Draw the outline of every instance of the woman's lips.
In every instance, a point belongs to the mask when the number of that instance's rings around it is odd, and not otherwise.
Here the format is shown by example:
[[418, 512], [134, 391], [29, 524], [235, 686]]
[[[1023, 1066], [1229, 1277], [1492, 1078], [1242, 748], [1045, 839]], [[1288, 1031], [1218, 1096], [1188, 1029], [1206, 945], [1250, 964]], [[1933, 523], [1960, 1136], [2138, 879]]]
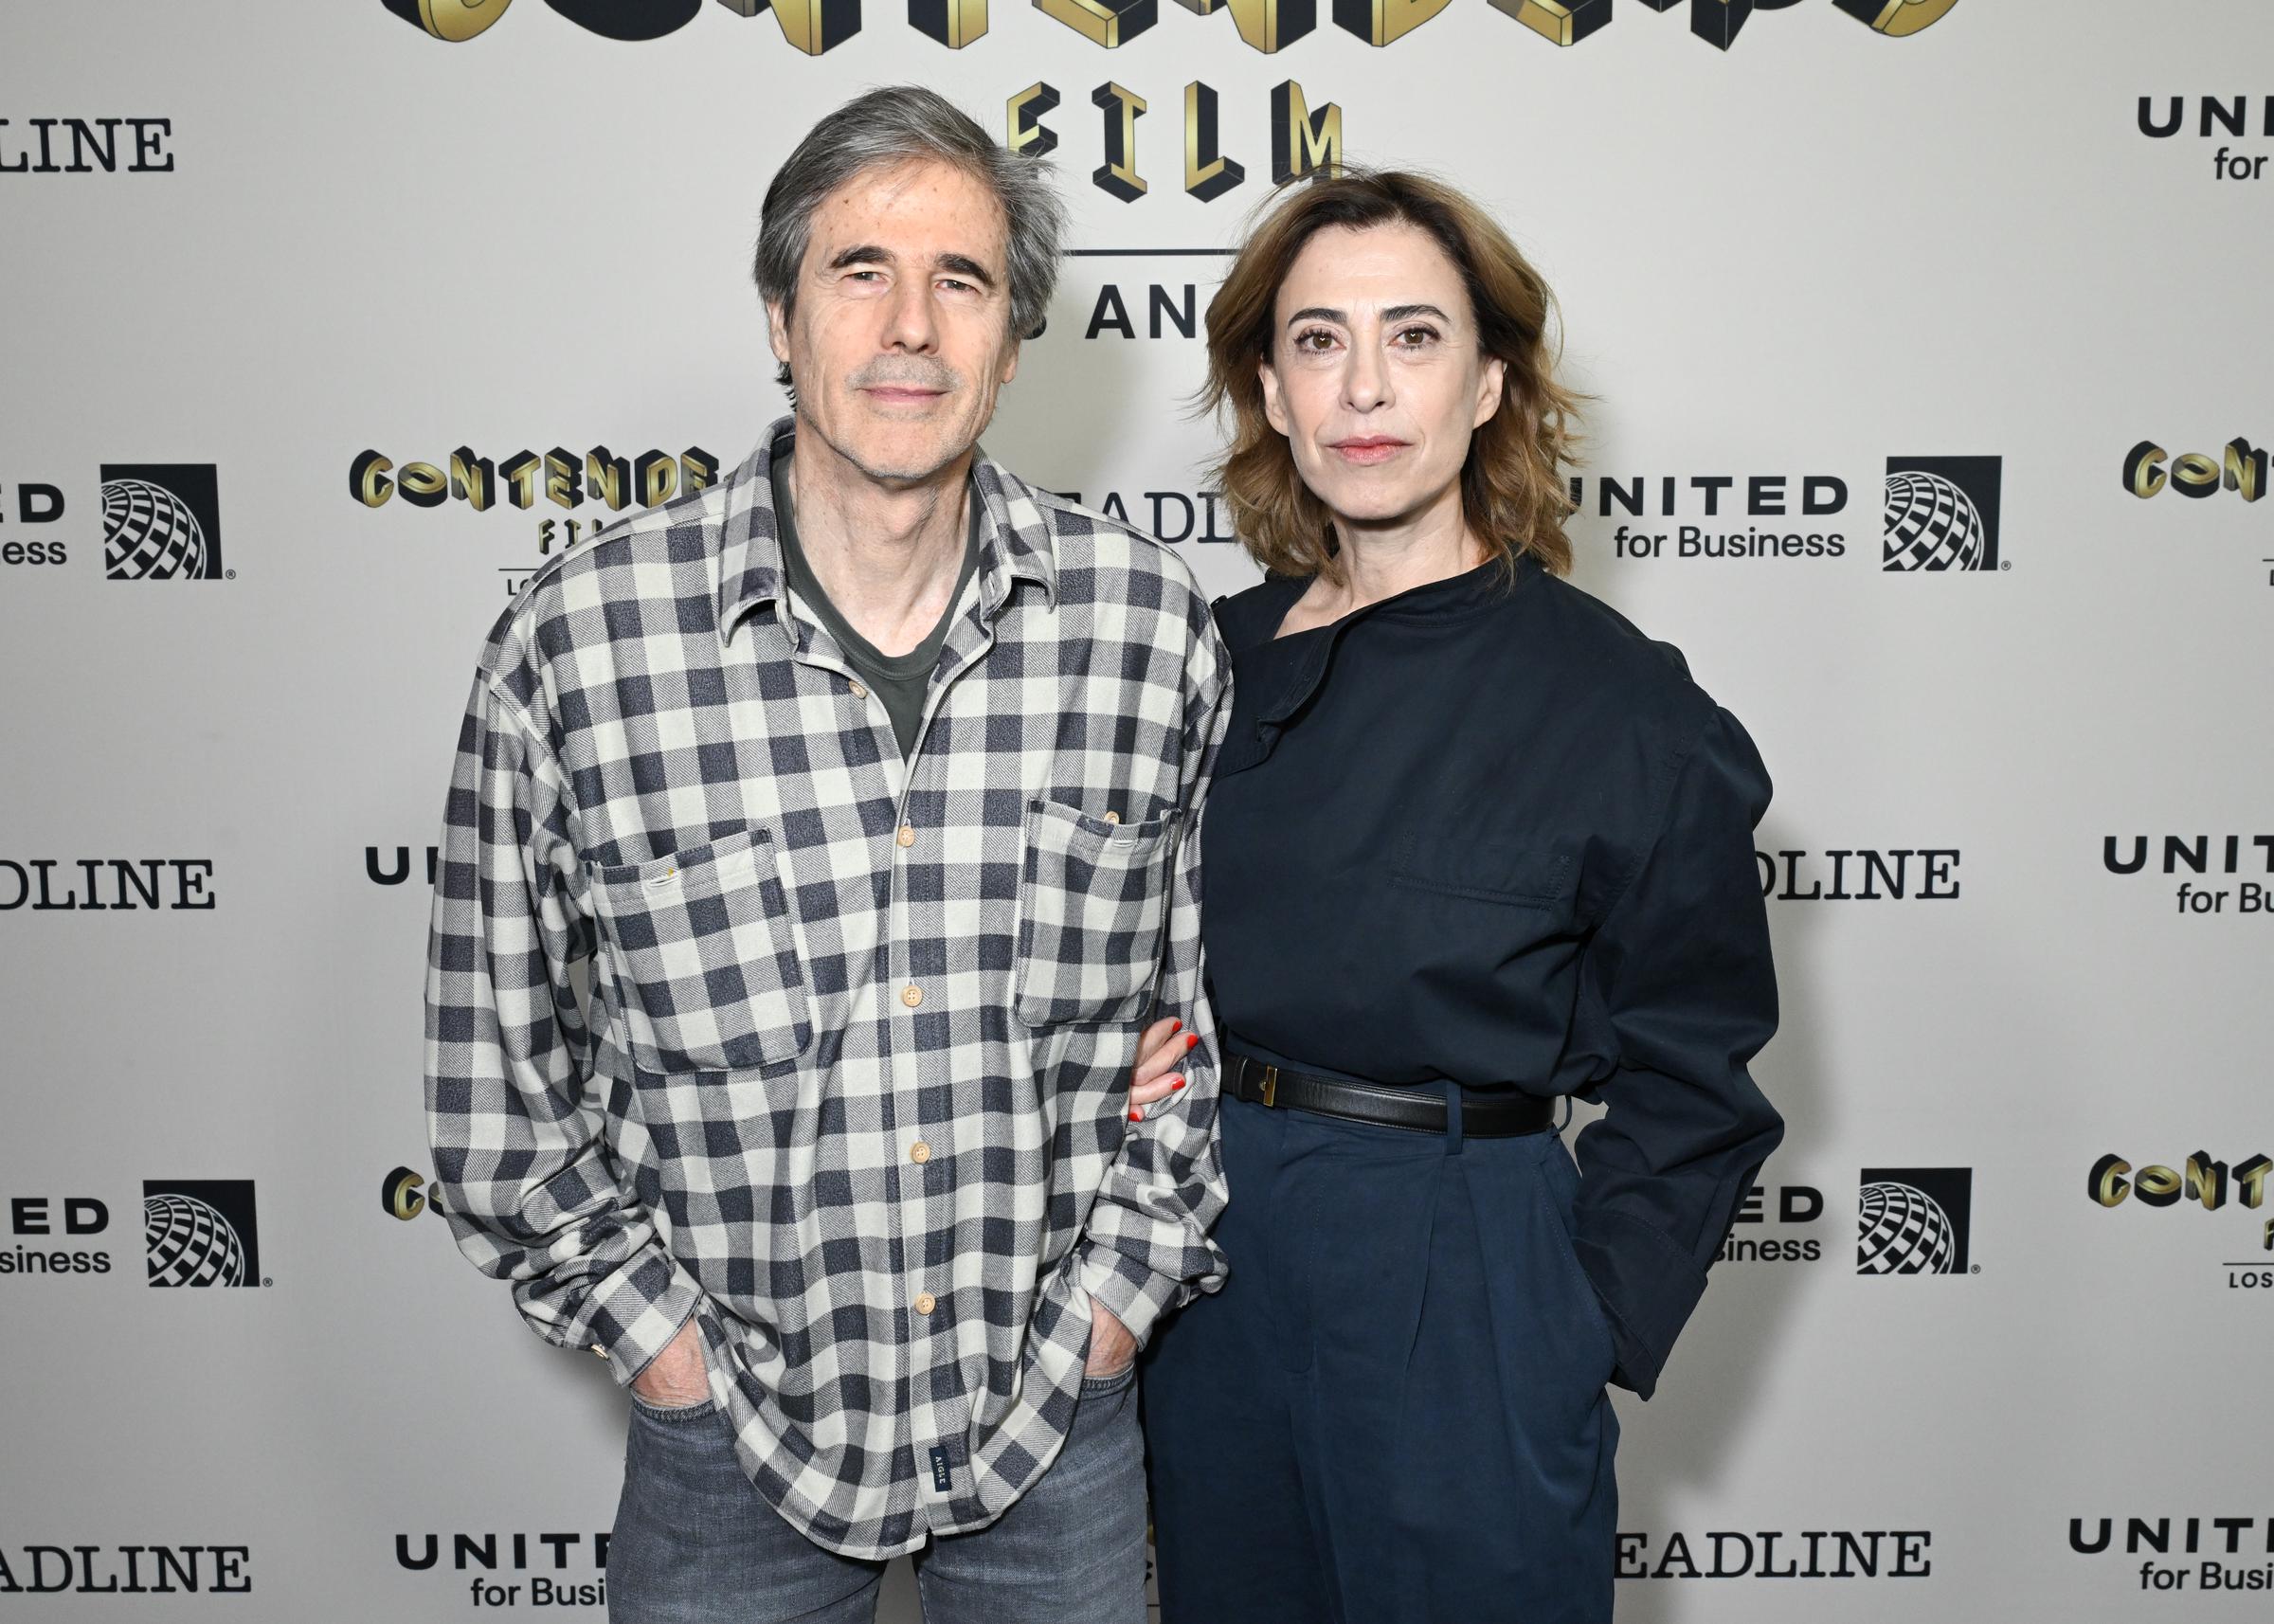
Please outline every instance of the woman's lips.
[[1332, 442], [1329, 448], [1345, 460], [1353, 463], [1371, 464], [1385, 461], [1406, 446], [1409, 442], [1386, 437], [1363, 437]]

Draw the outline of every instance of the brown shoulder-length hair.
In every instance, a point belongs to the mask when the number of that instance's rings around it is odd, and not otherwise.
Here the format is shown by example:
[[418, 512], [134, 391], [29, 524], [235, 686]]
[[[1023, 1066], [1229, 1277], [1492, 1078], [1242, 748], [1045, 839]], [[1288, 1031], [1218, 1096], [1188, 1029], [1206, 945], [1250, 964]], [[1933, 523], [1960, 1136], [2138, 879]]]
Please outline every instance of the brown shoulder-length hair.
[[1308, 238], [1322, 229], [1405, 223], [1429, 234], [1453, 262], [1465, 284], [1485, 355], [1505, 363], [1504, 393], [1497, 412], [1474, 431], [1460, 480], [1464, 519], [1491, 555], [1510, 564], [1526, 552], [1556, 574], [1568, 570], [1572, 551], [1561, 526], [1572, 511], [1563, 473], [1576, 449], [1578, 396], [1558, 385], [1548, 326], [1557, 310], [1552, 291], [1504, 231], [1478, 205], [1443, 182], [1410, 171], [1351, 170], [1297, 183], [1247, 238], [1206, 312], [1208, 374], [1198, 399], [1204, 411], [1229, 411], [1231, 442], [1215, 474], [1238, 534], [1252, 557], [1274, 574], [1341, 576], [1327, 510], [1303, 482], [1286, 439], [1267, 421], [1258, 364], [1272, 354], [1277, 293]]

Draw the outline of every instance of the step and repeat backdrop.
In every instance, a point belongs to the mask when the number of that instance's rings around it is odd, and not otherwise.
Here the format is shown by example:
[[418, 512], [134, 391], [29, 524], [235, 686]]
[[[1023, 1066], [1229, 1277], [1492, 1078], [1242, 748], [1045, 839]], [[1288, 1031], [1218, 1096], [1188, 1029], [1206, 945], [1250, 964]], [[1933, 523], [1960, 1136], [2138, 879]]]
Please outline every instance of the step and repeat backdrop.
[[[1634, 1621], [2265, 1618], [2274, 1578], [2266, 1352], [2274, 1344], [2270, 968], [2274, 968], [2274, 412], [2265, 279], [2274, 235], [2274, 36], [2262, 0], [923, 0], [14, 1], [0, 15], [0, 604], [5, 621], [0, 1318], [12, 1347], [0, 1457], [0, 1618], [381, 1620], [602, 1615], [625, 1411], [604, 1367], [540, 1344], [431, 1214], [421, 1093], [421, 993], [433, 848], [460, 713], [481, 636], [532, 570], [611, 520], [713, 481], [783, 408], [747, 263], [767, 178], [815, 117], [872, 83], [929, 82], [1057, 175], [1076, 220], [1059, 295], [986, 442], [1025, 475], [1158, 532], [1218, 592], [1254, 579], [1204, 478], [1215, 432], [1187, 410], [1222, 254], [1277, 179], [1352, 162], [1427, 166], [1488, 199], [1561, 293], [1570, 379], [1593, 397], [1574, 528], [1580, 583], [1669, 641], [1757, 736], [1778, 790], [1757, 838], [1786, 1010], [1758, 1074], [1791, 1124], [1651, 1403], [1624, 1395], [1619, 1616]], [[904, 1563], [884, 1615], [916, 1617]]]

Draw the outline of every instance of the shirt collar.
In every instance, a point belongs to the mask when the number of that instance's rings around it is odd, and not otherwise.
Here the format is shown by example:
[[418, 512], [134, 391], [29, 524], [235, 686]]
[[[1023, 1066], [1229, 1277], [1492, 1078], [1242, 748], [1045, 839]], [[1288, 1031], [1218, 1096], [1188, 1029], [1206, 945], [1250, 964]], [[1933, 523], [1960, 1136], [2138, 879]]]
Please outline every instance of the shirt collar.
[[1269, 637], [1311, 584], [1311, 576], [1272, 578], [1279, 589], [1266, 599], [1267, 641], [1254, 651], [1253, 675], [1241, 680], [1255, 682], [1261, 697], [1255, 712], [1259, 728], [1284, 726], [1318, 690], [1340, 639], [1354, 626], [1368, 620], [1399, 621], [1429, 626], [1453, 623], [1501, 599], [1539, 567], [1527, 551], [1516, 554], [1506, 568], [1497, 560], [1378, 601], [1327, 624], [1284, 638]]
[[[739, 622], [762, 606], [779, 604], [785, 593], [785, 572], [778, 520], [772, 501], [771, 470], [774, 458], [788, 456], [794, 441], [795, 416], [785, 416], [770, 424], [757, 446], [726, 480], [716, 602], [718, 636], [729, 643]], [[1015, 583], [1023, 579], [1038, 585], [1051, 606], [1056, 606], [1056, 558], [1049, 527], [1033, 489], [979, 449], [972, 460], [971, 483], [981, 504], [979, 577], [981, 614], [990, 621], [1008, 604]]]

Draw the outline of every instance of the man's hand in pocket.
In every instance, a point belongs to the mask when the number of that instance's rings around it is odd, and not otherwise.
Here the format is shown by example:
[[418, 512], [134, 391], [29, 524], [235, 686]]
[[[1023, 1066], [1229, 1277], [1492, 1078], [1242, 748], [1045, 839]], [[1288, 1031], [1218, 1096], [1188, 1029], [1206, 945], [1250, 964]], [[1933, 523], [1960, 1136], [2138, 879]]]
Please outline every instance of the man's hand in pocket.
[[691, 1316], [669, 1344], [630, 1383], [634, 1391], [651, 1405], [659, 1408], [686, 1407], [703, 1402], [711, 1397], [706, 1362], [695, 1323]]
[[1135, 1339], [1117, 1317], [1092, 1299], [1092, 1332], [1084, 1374], [1093, 1377], [1118, 1374], [1135, 1360], [1137, 1349]]

